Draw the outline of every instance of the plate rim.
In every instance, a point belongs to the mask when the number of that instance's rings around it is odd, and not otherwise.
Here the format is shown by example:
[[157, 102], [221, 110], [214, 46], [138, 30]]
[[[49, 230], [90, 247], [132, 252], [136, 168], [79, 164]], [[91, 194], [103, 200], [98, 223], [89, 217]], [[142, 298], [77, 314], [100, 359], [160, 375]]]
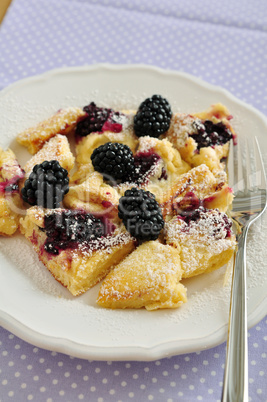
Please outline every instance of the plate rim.
[[[163, 342], [152, 347], [136, 346], [110, 347], [85, 345], [66, 338], [49, 336], [37, 332], [0, 309], [0, 317], [2, 327], [30, 344], [47, 350], [65, 354], [78, 358], [90, 360], [101, 361], [153, 361], [181, 354], [193, 353], [210, 349], [219, 345], [226, 341], [227, 324], [225, 324], [205, 338], [197, 338], [198, 342], [198, 346], [195, 345], [196, 339], [190, 340], [190, 345], [188, 340], [184, 341], [178, 341], [180, 347], [177, 353], [177, 341]], [[262, 308], [258, 306], [248, 318], [248, 329], [257, 324], [265, 315], [261, 316], [262, 312]]]
[[[69, 339], [65, 338], [46, 335], [32, 329], [7, 313], [0, 308], [0, 323], [3, 327], [30, 344], [49, 350], [72, 355], [79, 358], [97, 360], [106, 360], [123, 361], [127, 360], [142, 361], [151, 361], [179, 354], [190, 353], [212, 348], [222, 343], [226, 340], [227, 330], [227, 324], [224, 324], [214, 332], [207, 337], [198, 338], [198, 346], [195, 345], [196, 340], [194, 339], [184, 345], [184, 340], [161, 342], [152, 347], [138, 346], [127, 346], [117, 347], [84, 345]], [[136, 69], [140, 70], [153, 71], [163, 75], [182, 77], [206, 90], [222, 93], [225, 97], [257, 115], [267, 128], [267, 119], [265, 115], [254, 107], [239, 99], [229, 91], [221, 87], [209, 83], [188, 73], [142, 64], [119, 64], [99, 63], [98, 64], [70, 67], [63, 67], [49, 70], [43, 73], [21, 79], [9, 85], [0, 91], [0, 99], [13, 90], [28, 84], [48, 79], [59, 74], [83, 72], [91, 72], [102, 69], [111, 71], [115, 71]], [[255, 325], [266, 316], [267, 297], [248, 315], [248, 329]]]

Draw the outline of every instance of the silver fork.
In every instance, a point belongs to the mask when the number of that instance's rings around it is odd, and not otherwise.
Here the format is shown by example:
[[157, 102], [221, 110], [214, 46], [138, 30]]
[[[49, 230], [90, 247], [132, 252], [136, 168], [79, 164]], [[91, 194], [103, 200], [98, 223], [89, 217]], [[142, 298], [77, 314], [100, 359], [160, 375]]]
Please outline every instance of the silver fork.
[[[235, 259], [235, 264], [233, 272], [228, 333], [227, 347], [222, 400], [224, 402], [248, 402], [248, 365], [247, 342], [247, 315], [246, 292], [246, 241], [248, 230], [251, 224], [262, 214], [266, 207], [266, 180], [263, 163], [257, 139], [255, 137], [254, 142], [254, 162], [250, 160], [250, 155], [248, 143], [246, 141], [246, 158], [242, 158], [241, 151], [239, 144], [234, 148], [231, 140], [228, 162], [229, 185], [234, 189], [234, 198], [231, 213], [231, 217], [237, 227], [237, 236], [238, 248]], [[237, 159], [237, 167], [233, 162]], [[242, 159], [245, 161], [245, 166], [243, 166]], [[253, 165], [256, 167], [253, 174]]]

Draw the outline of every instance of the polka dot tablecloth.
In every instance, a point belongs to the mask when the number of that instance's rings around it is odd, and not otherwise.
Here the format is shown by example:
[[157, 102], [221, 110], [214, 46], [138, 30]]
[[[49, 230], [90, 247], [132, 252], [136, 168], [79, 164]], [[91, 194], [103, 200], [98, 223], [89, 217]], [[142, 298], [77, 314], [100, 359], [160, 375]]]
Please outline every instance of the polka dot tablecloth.
[[[41, 73], [55, 67], [93, 64], [98, 62], [121, 63], [142, 63], [187, 72], [226, 89], [267, 115], [267, 4], [261, 0], [228, 0], [221, 2], [190, 0], [56, 0], [14, 0], [0, 28], [0, 89], [21, 78]], [[225, 355], [225, 344], [209, 350], [150, 362], [94, 362], [40, 349], [19, 339], [2, 328], [0, 334], [0, 402], [15, 401], [98, 401], [218, 401], [221, 396]], [[267, 401], [266, 363], [267, 359], [267, 323], [266, 318], [249, 331], [249, 393], [251, 401]]]

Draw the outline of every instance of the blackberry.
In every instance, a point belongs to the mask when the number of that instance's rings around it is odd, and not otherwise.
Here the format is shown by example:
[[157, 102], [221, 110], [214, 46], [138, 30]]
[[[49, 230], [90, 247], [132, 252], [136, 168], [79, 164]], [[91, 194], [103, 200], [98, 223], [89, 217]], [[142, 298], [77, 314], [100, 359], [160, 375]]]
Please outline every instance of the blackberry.
[[44, 247], [45, 251], [55, 255], [59, 254], [60, 250], [63, 250], [67, 248], [76, 248], [79, 243], [88, 243], [101, 237], [105, 234], [104, 225], [100, 219], [96, 218], [92, 215], [78, 210], [74, 211], [68, 210], [64, 210], [61, 212], [55, 212], [45, 215], [44, 223], [44, 227], [47, 237]]
[[217, 145], [222, 145], [226, 143], [231, 140], [233, 136], [231, 132], [222, 122], [214, 123], [209, 120], [207, 120], [202, 123], [194, 122], [193, 124], [196, 132], [191, 135], [197, 143], [197, 148], [198, 150], [204, 147], [209, 147], [209, 146], [213, 147]]
[[120, 121], [122, 114], [116, 112], [112, 109], [108, 109], [99, 107], [93, 102], [83, 108], [83, 109], [87, 114], [88, 116], [77, 124], [76, 130], [76, 134], [80, 136], [86, 136], [93, 132], [103, 132], [107, 130], [117, 133], [122, 131], [122, 125]]
[[160, 95], [154, 95], [150, 98], [148, 98], [142, 102], [134, 118], [134, 128], [135, 134], [139, 137], [147, 135], [153, 137], [158, 137], [169, 129], [172, 113], [170, 105], [167, 100]]
[[53, 160], [51, 161], [45, 161], [40, 164], [35, 165], [29, 177], [25, 182], [21, 192], [23, 200], [31, 205], [35, 205], [42, 206], [46, 208], [58, 208], [64, 196], [69, 190], [69, 181], [67, 169], [62, 168], [58, 161]]
[[111, 184], [115, 182], [124, 182], [131, 178], [134, 170], [134, 160], [132, 152], [128, 146], [123, 144], [109, 142], [105, 144], [100, 146], [94, 150], [91, 156], [91, 159], [95, 170], [99, 172], [103, 175], [105, 179], [109, 180]]
[[164, 222], [161, 210], [153, 194], [148, 191], [141, 190], [143, 189], [132, 188], [131, 190], [127, 190], [124, 195], [119, 201], [118, 212], [119, 217], [121, 218], [126, 228], [131, 235], [142, 241], [152, 240], [156, 240], [164, 226]]

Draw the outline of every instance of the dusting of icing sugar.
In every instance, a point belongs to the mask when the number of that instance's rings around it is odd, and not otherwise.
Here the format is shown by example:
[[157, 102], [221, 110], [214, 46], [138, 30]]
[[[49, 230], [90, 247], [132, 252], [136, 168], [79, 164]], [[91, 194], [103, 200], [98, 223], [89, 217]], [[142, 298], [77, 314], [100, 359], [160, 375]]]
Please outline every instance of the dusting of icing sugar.
[[188, 211], [189, 223], [187, 220], [187, 216], [176, 217], [166, 224], [165, 229], [167, 243], [178, 246], [181, 250], [183, 268], [187, 275], [195, 271], [199, 265], [199, 259], [205, 255], [205, 258], [209, 256], [216, 256], [227, 250], [234, 250], [236, 243], [234, 236], [228, 237], [232, 233], [229, 226], [230, 222], [226, 215], [216, 210], [204, 210], [201, 206], [199, 210], [193, 211], [194, 213], [198, 212], [198, 219], [194, 220], [190, 220], [190, 214], [193, 212]]
[[251, 225], [248, 233], [247, 244], [247, 265], [248, 285], [248, 289], [252, 289], [261, 286], [267, 286], [266, 282], [267, 274], [267, 248], [263, 246], [267, 241], [267, 211], [258, 219], [258, 221]]
[[226, 224], [227, 216], [215, 209], [205, 211], [203, 207], [199, 207], [199, 217], [196, 221], [189, 218], [189, 224], [182, 218], [176, 217], [166, 224], [166, 233], [169, 242], [179, 241], [188, 245], [191, 241], [198, 241], [205, 244], [208, 248], [209, 252], [214, 253], [218, 253], [230, 247], [229, 241], [235, 245], [235, 241], [227, 237], [228, 231]]
[[29, 242], [21, 235], [17, 234], [11, 238], [0, 238], [0, 250], [1, 254], [7, 257], [11, 263], [15, 266], [18, 271], [23, 273], [28, 279], [29, 286], [54, 297], [60, 297], [65, 292], [68, 297], [67, 291], [58, 283], [55, 280], [50, 273], [39, 260], [38, 255], [34, 250]]
[[167, 134], [167, 138], [170, 138], [173, 143], [179, 148], [177, 149], [184, 147], [189, 135], [193, 133], [194, 133], [195, 129], [193, 124], [194, 122], [200, 120], [195, 118], [190, 115], [182, 113], [178, 113], [173, 116], [171, 122], [170, 128]]
[[115, 114], [112, 115], [112, 119], [115, 123], [123, 125], [122, 126], [123, 130], [127, 130], [133, 127], [133, 115], [131, 114], [125, 114], [121, 113], [117, 115]]
[[[109, 322], [113, 339], [120, 339], [120, 334], [125, 335], [131, 334], [133, 330], [131, 323], [136, 323], [143, 311], [127, 311], [126, 315], [124, 311], [107, 311], [96, 308], [93, 301], [84, 306], [80, 298], [68, 300], [69, 293], [66, 291], [61, 299], [57, 298], [61, 293], [62, 286], [56, 283], [47, 270], [39, 262], [42, 272], [47, 272], [47, 278], [44, 278], [36, 267], [38, 263], [36, 254], [32, 250], [31, 246], [26, 248], [26, 241], [18, 241], [18, 234], [11, 239], [0, 239], [0, 251], [12, 261], [18, 270], [22, 270], [34, 286], [39, 287], [45, 294], [50, 293], [55, 296], [56, 302], [65, 305], [67, 310], [72, 309], [73, 312], [79, 314], [82, 310], [82, 315], [85, 320], [99, 322], [106, 331], [106, 320], [109, 315], [113, 318]], [[223, 267], [217, 272], [201, 275], [202, 279], [212, 275], [212, 283], [207, 286], [199, 286], [197, 291], [191, 292], [193, 280], [189, 279], [182, 282], [188, 287], [190, 303], [175, 311], [169, 310], [163, 314], [175, 322], [180, 322], [189, 318], [193, 322], [196, 317], [204, 321], [223, 304], [228, 304], [230, 287], [223, 287], [221, 277], [216, 275], [220, 272], [225, 272]], [[248, 237], [247, 249], [248, 283], [248, 289], [266, 289], [267, 254], [265, 248], [261, 246], [267, 242], [267, 213], [251, 228]], [[27, 128], [29, 119], [40, 121], [44, 113], [48, 115], [55, 110], [55, 106], [51, 103], [46, 107], [41, 108], [29, 102], [21, 103], [14, 98], [2, 105], [7, 112], [15, 110], [19, 107], [23, 110], [22, 114], [13, 118], [8, 117], [4, 121], [4, 130], [7, 134], [5, 142], [9, 142], [23, 125]], [[130, 101], [135, 105], [148, 95], [135, 97], [129, 93], [125, 93], [123, 97], [119, 92], [106, 97], [108, 105], [115, 103], [122, 106]], [[78, 96], [66, 96], [63, 102], [67, 105], [71, 103], [82, 105], [88, 96], [88, 92]], [[246, 120], [235, 114], [235, 126], [241, 133], [246, 124]], [[36, 260], [28, 261], [31, 253], [36, 256]], [[196, 111], [202, 105], [200, 100], [195, 107]], [[99, 91], [95, 90], [92, 97], [99, 96]], [[4, 117], [12, 114], [3, 112]], [[202, 283], [200, 278], [196, 278]], [[8, 243], [12, 244], [9, 248]]]
[[197, 320], [202, 324], [204, 324], [208, 317], [218, 313], [220, 310], [224, 311], [226, 320], [228, 319], [228, 314], [230, 301], [231, 283], [230, 279], [224, 287], [225, 267], [221, 267], [221, 268], [213, 272], [201, 275], [201, 277], [206, 279], [200, 283], [202, 284], [196, 287], [196, 281], [200, 279], [200, 276], [190, 279], [182, 280], [181, 282], [187, 289], [188, 302], [182, 306], [179, 310], [173, 310], [168, 312], [167, 319], [174, 323], [181, 323], [186, 320]]
[[145, 153], [149, 151], [155, 147], [157, 145], [158, 141], [157, 139], [149, 136], [144, 136], [139, 138], [139, 143], [138, 152], [142, 152]]
[[114, 297], [118, 300], [128, 298], [137, 293], [144, 293], [151, 291], [156, 292], [159, 300], [163, 294], [177, 293], [176, 284], [181, 277], [182, 271], [175, 261], [169, 247], [158, 243], [154, 244], [151, 251], [147, 244], [145, 244], [131, 254], [116, 267], [115, 267], [111, 277], [101, 285], [100, 295], [110, 298]]
[[215, 175], [216, 181], [217, 179], [218, 184], [221, 183], [226, 183], [227, 181], [227, 173], [223, 170], [218, 170], [220, 171], [216, 171]]
[[[42, 148], [34, 155], [30, 159], [28, 158], [27, 162], [24, 167], [26, 173], [26, 177], [28, 177], [32, 170], [34, 165], [38, 164], [45, 159], [49, 161], [54, 160], [54, 159], [58, 160], [62, 167], [66, 168], [68, 171], [73, 163], [74, 158], [72, 154], [69, 150], [69, 145], [66, 136], [59, 134], [57, 134], [44, 144]], [[62, 151], [64, 148], [64, 154]]]
[[89, 242], [83, 242], [78, 244], [77, 251], [72, 249], [73, 258], [75, 258], [75, 254], [81, 253], [83, 257], [88, 257], [92, 256], [93, 252], [96, 251], [99, 253], [103, 252], [110, 254], [113, 252], [113, 248], [119, 245], [125, 245], [132, 241], [133, 239], [128, 232], [120, 233], [116, 235], [109, 235], [93, 240]]
[[59, 110], [54, 114], [46, 120], [39, 123], [35, 126], [24, 131], [23, 134], [28, 137], [32, 137], [30, 136], [35, 135], [41, 136], [44, 135], [48, 132], [53, 132], [60, 133], [60, 131], [64, 130], [70, 126], [76, 124], [78, 119], [87, 115], [80, 108], [76, 107], [67, 107], [69, 108]]
[[214, 177], [206, 165], [202, 164], [192, 169], [188, 172], [181, 176], [180, 180], [180, 184], [178, 190], [174, 195], [175, 201], [180, 201], [184, 198], [180, 196], [186, 191], [195, 193], [199, 198], [205, 197], [209, 194], [214, 192], [216, 187], [217, 183]]

